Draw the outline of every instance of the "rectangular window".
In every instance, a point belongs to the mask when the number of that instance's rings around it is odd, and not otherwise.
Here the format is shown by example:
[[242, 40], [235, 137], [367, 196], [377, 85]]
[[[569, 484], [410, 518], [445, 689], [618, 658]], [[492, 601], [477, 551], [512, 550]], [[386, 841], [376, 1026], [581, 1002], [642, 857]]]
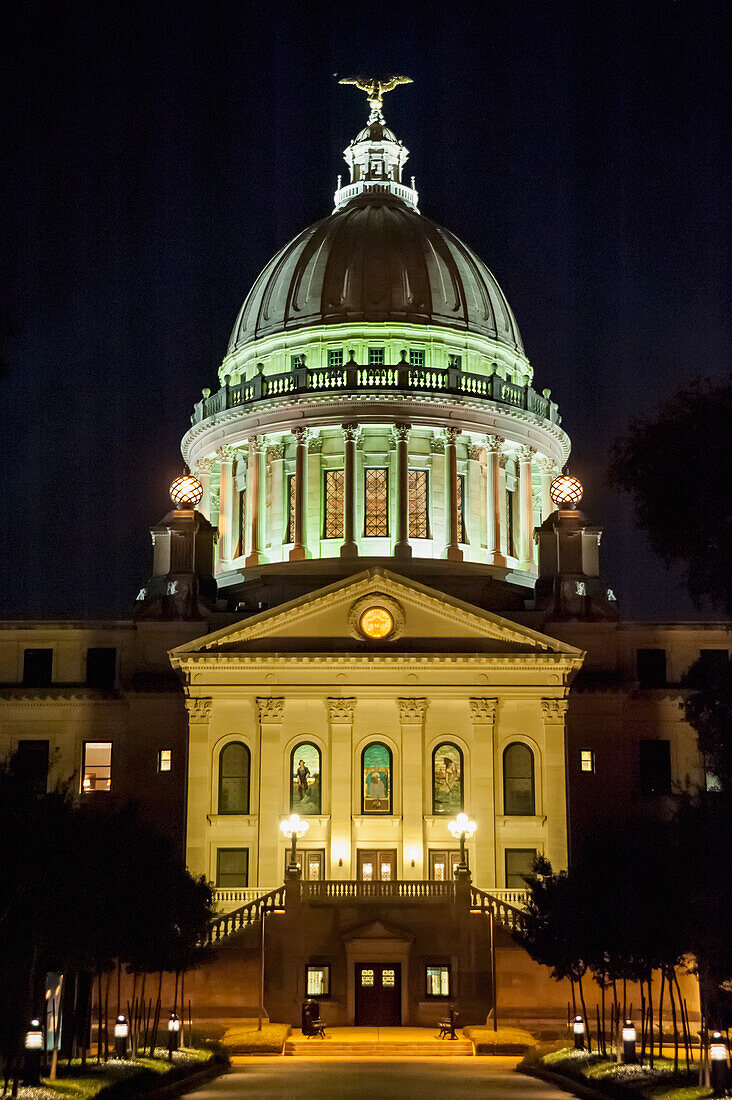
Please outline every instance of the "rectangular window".
[[594, 750], [581, 750], [581, 772], [594, 773], [595, 771], [595, 755]]
[[343, 366], [343, 348], [337, 349], [328, 349], [327, 356], [327, 365], [331, 368], [338, 368]]
[[247, 848], [219, 848], [217, 852], [217, 863], [216, 886], [227, 888], [243, 888], [248, 886], [248, 866], [249, 852]]
[[465, 475], [458, 473], [457, 480], [457, 494], [458, 516], [458, 542], [462, 544], [467, 543], [465, 520]]
[[41, 687], [50, 686], [52, 681], [53, 650], [49, 648], [30, 648], [24, 650], [23, 679], [23, 685], [29, 687]]
[[421, 368], [425, 366], [425, 351], [421, 349], [409, 349], [409, 360], [410, 366]]
[[290, 358], [291, 365], [291, 369], [296, 369], [305, 365], [305, 355], [302, 353], [292, 354]]
[[506, 889], [528, 889], [524, 877], [533, 875], [533, 863], [537, 854], [536, 849], [506, 849], [505, 856], [506, 878]]
[[295, 539], [295, 474], [288, 474], [286, 483], [287, 495], [287, 521], [285, 535], [285, 543], [294, 543]]
[[344, 469], [326, 470], [324, 474], [324, 538], [328, 539], [333, 538], [342, 539], [344, 534]]
[[373, 366], [377, 366], [384, 365], [385, 361], [385, 350], [382, 346], [381, 348], [368, 348], [368, 365]]
[[364, 472], [364, 536], [369, 537], [388, 537], [389, 533], [388, 520], [388, 468], [367, 468]]
[[170, 772], [172, 768], [172, 750], [168, 749], [160, 749], [158, 753], [158, 770], [160, 773], [165, 772]]
[[428, 965], [426, 967], [426, 994], [428, 998], [447, 997], [451, 996], [450, 985], [450, 967], [447, 965]]
[[317, 998], [330, 997], [330, 965], [308, 965], [306, 968], [306, 993], [308, 997]]
[[670, 741], [666, 740], [639, 740], [640, 788], [642, 797], [653, 797], [671, 794], [671, 774]]
[[667, 682], [666, 673], [666, 649], [655, 648], [653, 649], [638, 649], [636, 653], [637, 680], [641, 688], [649, 689], [665, 687]]
[[102, 690], [111, 690], [115, 687], [116, 675], [117, 649], [113, 647], [89, 647], [86, 653], [86, 682], [89, 686]]
[[699, 653], [699, 658], [701, 666], [704, 672], [713, 674], [725, 671], [729, 663], [729, 652], [725, 649], [701, 649]]
[[112, 742], [94, 742], [90, 741], [84, 743], [83, 750], [82, 785], [82, 791], [86, 792], [103, 791], [110, 791], [111, 784]]
[[448, 354], [448, 367], [458, 369], [462, 369], [462, 356], [458, 354]]
[[14, 765], [16, 773], [24, 778], [33, 792], [39, 794], [46, 794], [49, 763], [49, 741], [40, 739], [25, 739], [18, 742], [14, 760]]
[[410, 469], [408, 473], [409, 479], [409, 537], [426, 539], [430, 537], [428, 506], [428, 470], [414, 470]]

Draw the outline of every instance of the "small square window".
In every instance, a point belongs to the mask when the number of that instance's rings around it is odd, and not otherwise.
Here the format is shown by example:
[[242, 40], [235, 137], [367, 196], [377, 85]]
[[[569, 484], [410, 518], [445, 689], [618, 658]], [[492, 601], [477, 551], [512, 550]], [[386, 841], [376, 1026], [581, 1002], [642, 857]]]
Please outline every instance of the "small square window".
[[111, 768], [112, 742], [85, 742], [83, 749], [82, 792], [107, 791], [111, 790]]
[[581, 772], [595, 773], [595, 755], [594, 750], [581, 750]]
[[425, 367], [425, 351], [422, 349], [409, 349], [409, 362], [411, 366], [418, 367]]
[[337, 349], [328, 349], [327, 356], [327, 363], [328, 367], [335, 368], [341, 367], [343, 364], [343, 348]]
[[292, 370], [305, 366], [305, 355], [302, 353], [292, 354], [290, 358], [291, 368]]
[[371, 366], [384, 365], [385, 361], [385, 350], [382, 346], [381, 348], [368, 348], [368, 364]]
[[168, 749], [160, 749], [158, 755], [158, 772], [170, 772], [172, 768], [172, 750]]
[[330, 965], [308, 965], [306, 968], [306, 992], [308, 997], [317, 998], [330, 997]]
[[462, 367], [462, 356], [458, 354], [448, 354], [448, 365], [450, 368], [461, 369]]
[[448, 997], [451, 995], [450, 984], [450, 967], [447, 965], [427, 965], [426, 970], [426, 994], [428, 998], [441, 997]]

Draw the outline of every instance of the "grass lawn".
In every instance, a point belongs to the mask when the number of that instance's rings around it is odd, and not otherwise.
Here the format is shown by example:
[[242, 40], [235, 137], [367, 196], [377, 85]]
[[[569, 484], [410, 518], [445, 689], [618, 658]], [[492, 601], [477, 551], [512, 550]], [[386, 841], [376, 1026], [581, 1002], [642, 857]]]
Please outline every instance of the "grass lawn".
[[20, 1087], [19, 1098], [30, 1100], [84, 1100], [105, 1094], [105, 1090], [111, 1090], [110, 1096], [131, 1097], [141, 1095], [149, 1088], [165, 1083], [166, 1075], [175, 1080], [198, 1068], [202, 1068], [213, 1060], [212, 1052], [185, 1048], [174, 1054], [173, 1063], [169, 1062], [166, 1049], [156, 1048], [156, 1058], [142, 1057], [124, 1060], [111, 1059], [98, 1065], [94, 1059], [88, 1059], [82, 1070], [80, 1059], [74, 1059], [69, 1067], [65, 1062], [59, 1063], [57, 1080], [53, 1081], [43, 1077], [41, 1086], [36, 1088]]
[[655, 1058], [653, 1072], [648, 1066], [620, 1065], [599, 1055], [576, 1051], [567, 1047], [544, 1054], [533, 1062], [563, 1075], [584, 1082], [611, 1096], [643, 1097], [652, 1100], [701, 1100], [712, 1096], [711, 1089], [696, 1085], [698, 1066], [687, 1076], [685, 1064], [675, 1074], [672, 1059]]
[[238, 1054], [263, 1054], [270, 1053], [281, 1054], [286, 1039], [291, 1031], [291, 1025], [267, 1023], [263, 1023], [261, 1031], [257, 1029], [256, 1020], [246, 1020], [241, 1023], [227, 1029], [218, 1043], [227, 1055]]
[[471, 1026], [463, 1029], [463, 1035], [474, 1042], [477, 1055], [493, 1055], [520, 1054], [537, 1046], [537, 1040], [530, 1033], [520, 1028], [506, 1027], [499, 1027], [495, 1032], [491, 1026]]

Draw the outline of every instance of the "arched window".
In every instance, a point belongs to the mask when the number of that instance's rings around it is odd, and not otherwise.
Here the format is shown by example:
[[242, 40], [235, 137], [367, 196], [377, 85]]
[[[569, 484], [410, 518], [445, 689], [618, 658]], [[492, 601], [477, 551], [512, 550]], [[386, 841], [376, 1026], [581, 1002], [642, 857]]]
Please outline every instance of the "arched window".
[[387, 745], [375, 741], [364, 749], [362, 755], [362, 810], [364, 814], [392, 814], [392, 754]]
[[218, 814], [249, 814], [250, 792], [250, 753], [248, 747], [241, 742], [233, 741], [224, 746], [219, 755], [219, 771]]
[[535, 812], [534, 771], [534, 757], [530, 748], [522, 743], [512, 743], [505, 750], [503, 756], [504, 791], [504, 814], [508, 816], [533, 816]]
[[321, 757], [320, 750], [313, 743], [305, 742], [296, 746], [291, 753], [290, 762], [291, 789], [290, 808], [302, 816], [321, 813]]
[[434, 750], [432, 756], [433, 804], [432, 812], [436, 815], [452, 815], [463, 810], [463, 758], [461, 750], [454, 744], [446, 742], [438, 745]]

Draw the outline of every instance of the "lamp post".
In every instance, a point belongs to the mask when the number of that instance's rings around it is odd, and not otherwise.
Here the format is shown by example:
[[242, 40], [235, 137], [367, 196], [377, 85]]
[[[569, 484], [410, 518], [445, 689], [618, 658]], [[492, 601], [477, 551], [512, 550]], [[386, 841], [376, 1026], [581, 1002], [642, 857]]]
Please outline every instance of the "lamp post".
[[468, 818], [465, 813], [459, 813], [456, 818], [448, 823], [448, 828], [453, 838], [460, 841], [460, 862], [455, 872], [455, 877], [459, 879], [469, 879], [470, 875], [467, 860], [465, 841], [474, 835], [477, 828], [476, 823]]
[[294, 812], [289, 818], [281, 823], [280, 828], [284, 835], [291, 840], [290, 862], [287, 867], [287, 876], [293, 878], [299, 878], [301, 873], [297, 863], [297, 855], [296, 851], [297, 839], [305, 835], [309, 828], [309, 822], [302, 819]]
[[124, 1015], [120, 1014], [117, 1018], [114, 1027], [114, 1040], [115, 1058], [124, 1059], [127, 1057], [127, 1042], [129, 1034], [129, 1025]]
[[713, 1098], [727, 1096], [728, 1054], [725, 1039], [719, 1031], [714, 1031], [711, 1036], [709, 1049], [710, 1053], [710, 1073]]
[[174, 1011], [170, 1016], [168, 1024], [168, 1060], [172, 1061], [173, 1052], [178, 1050], [181, 1021], [177, 1014]]
[[39, 1020], [34, 1018], [31, 1022], [30, 1026], [26, 1033], [24, 1043], [25, 1052], [23, 1074], [23, 1084], [30, 1086], [38, 1086], [40, 1082], [41, 1058], [43, 1047], [43, 1030]]
[[632, 1020], [626, 1020], [622, 1030], [623, 1052], [623, 1062], [626, 1064], [636, 1064], [637, 1060], [636, 1049], [636, 1030]]
[[585, 1026], [583, 1018], [580, 1015], [576, 1016], [573, 1024], [574, 1046], [575, 1050], [585, 1050]]

